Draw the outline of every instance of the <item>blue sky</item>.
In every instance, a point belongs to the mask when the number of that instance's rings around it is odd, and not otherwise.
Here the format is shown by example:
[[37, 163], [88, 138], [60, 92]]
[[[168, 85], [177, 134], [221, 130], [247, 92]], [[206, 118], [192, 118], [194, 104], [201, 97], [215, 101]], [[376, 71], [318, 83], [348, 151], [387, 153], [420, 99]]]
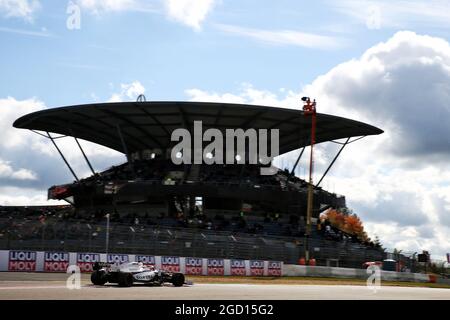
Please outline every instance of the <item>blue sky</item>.
[[[0, 205], [46, 203], [46, 190], [49, 185], [71, 181], [70, 175], [48, 142], [30, 133], [11, 128], [12, 122], [22, 114], [51, 107], [97, 102], [135, 100], [137, 95], [144, 92], [148, 100], [198, 100], [251, 103], [295, 108], [299, 106], [299, 98], [306, 94], [319, 99], [319, 111], [368, 122], [383, 129], [383, 135], [366, 139], [349, 146], [324, 182], [327, 188], [347, 196], [348, 205], [362, 217], [371, 236], [378, 235], [389, 249], [395, 247], [411, 252], [429, 248], [440, 259], [450, 250], [450, 172], [448, 166], [450, 158], [450, 107], [450, 3], [442, 0], [364, 0], [277, 1], [177, 0], [75, 0], [71, 1], [41, 0], [0, 0], [0, 113], [0, 127], [3, 131], [3, 139], [0, 143]], [[123, 160], [123, 155], [83, 142], [97, 170]], [[324, 169], [336, 150], [334, 146], [323, 145], [318, 148], [317, 170]], [[88, 176], [88, 170], [69, 142], [61, 142], [75, 168]], [[80, 29], [69, 30], [67, 20], [73, 17], [74, 8], [80, 11]], [[288, 166], [296, 158], [294, 153], [279, 160], [279, 166]], [[307, 164], [302, 162], [298, 174], [305, 175]]]
[[[152, 99], [161, 100], [184, 99], [184, 89], [195, 87], [210, 90], [233, 91], [243, 82], [251, 83], [256, 87], [267, 90], [275, 91], [281, 88], [296, 90], [340, 63], [359, 56], [369, 47], [392, 36], [396, 29], [390, 26], [369, 30], [366, 23], [339, 11], [339, 2], [325, 1], [310, 2], [304, 1], [216, 1], [201, 22], [200, 31], [171, 17], [162, 1], [142, 1], [155, 12], [139, 12], [140, 4], [126, 6], [128, 1], [119, 9], [97, 6], [81, 7], [81, 30], [68, 30], [66, 26], [68, 1], [48, 1], [42, 0], [39, 7], [26, 17], [5, 17], [5, 11], [0, 21], [0, 35], [2, 46], [0, 96], [12, 95], [17, 98], [37, 97], [50, 106], [92, 102], [92, 93], [103, 100], [108, 98], [115, 86], [139, 79]], [[280, 44], [255, 39], [223, 30], [223, 25], [246, 29], [252, 29], [256, 32], [266, 31], [279, 32], [285, 30], [308, 33], [329, 38], [339, 43], [339, 48], [308, 48], [308, 40], [302, 46], [290, 41]], [[445, 26], [434, 27], [430, 24], [424, 23], [419, 25], [412, 25], [408, 30], [448, 37]], [[14, 33], [14, 30], [36, 32], [41, 36]]]

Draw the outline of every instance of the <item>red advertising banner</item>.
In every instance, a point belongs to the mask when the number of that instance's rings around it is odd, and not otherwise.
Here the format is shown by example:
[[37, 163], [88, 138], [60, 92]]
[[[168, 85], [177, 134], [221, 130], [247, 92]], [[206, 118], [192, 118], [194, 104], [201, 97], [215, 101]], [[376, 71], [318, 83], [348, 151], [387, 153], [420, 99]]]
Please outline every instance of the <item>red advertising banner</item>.
[[245, 264], [245, 260], [234, 260], [234, 259], [230, 261], [230, 268], [231, 266], [230, 274], [236, 276], [244, 276], [246, 275]]
[[202, 262], [202, 258], [195, 258], [187, 257], [189, 258], [185, 258], [185, 274], [188, 275], [202, 275], [202, 267], [203, 263]]
[[69, 254], [64, 252], [45, 252], [44, 257], [44, 272], [66, 272], [67, 269], [69, 265]]
[[136, 260], [137, 262], [141, 262], [146, 266], [151, 267], [155, 267], [156, 263], [155, 256], [143, 255], [136, 255]]
[[250, 260], [250, 275], [253, 276], [263, 276], [264, 274], [264, 261], [258, 260]]
[[80, 268], [80, 271], [84, 273], [89, 273], [93, 271], [93, 266], [95, 262], [100, 262], [100, 254], [92, 253], [78, 253], [77, 256], [77, 264]]
[[8, 271], [21, 271], [23, 272], [36, 271], [36, 252], [32, 251], [10, 251], [9, 254]]
[[208, 275], [224, 275], [224, 259], [208, 259], [207, 266], [207, 271]]
[[164, 256], [162, 257], [161, 258], [161, 269], [170, 272], [180, 272], [180, 257]]
[[274, 261], [269, 261], [268, 264], [268, 275], [271, 276], [281, 276], [282, 274], [282, 262]]

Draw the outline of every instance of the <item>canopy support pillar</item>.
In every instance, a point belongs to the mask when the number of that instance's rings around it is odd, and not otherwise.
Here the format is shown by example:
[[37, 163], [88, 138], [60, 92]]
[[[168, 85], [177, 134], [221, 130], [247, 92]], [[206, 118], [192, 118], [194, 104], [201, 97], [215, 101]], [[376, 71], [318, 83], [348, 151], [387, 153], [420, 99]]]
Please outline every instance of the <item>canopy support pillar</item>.
[[343, 150], [349, 143], [350, 139], [350, 138], [351, 137], [347, 138], [346, 142], [342, 144], [342, 146], [330, 164], [315, 187], [319, 187], [320, 184], [336, 161], [340, 154]]
[[289, 178], [293, 176], [296, 168], [299, 162], [300, 161], [305, 149], [305, 147], [303, 147], [293, 167], [290, 173]]
[[96, 174], [95, 171], [92, 166], [88, 158], [80, 144], [77, 138], [74, 135], [74, 138], [83, 156], [91, 171], [94, 176]]
[[51, 141], [60, 155], [63, 160], [76, 180], [78, 183], [79, 181], [79, 179], [63, 154], [59, 148], [54, 140], [54, 138], [48, 133], [50, 132], [46, 132], [46, 133], [48, 137]]
[[136, 177], [136, 173], [135, 171], [134, 164], [130, 155], [125, 141], [123, 137], [122, 131], [119, 124], [116, 125], [116, 126], [119, 137], [120, 138], [124, 153], [126, 154], [127, 161], [130, 166], [134, 177]]
[[117, 131], [122, 145], [123, 151], [125, 154], [128, 162], [131, 163], [131, 158], [129, 153], [128, 150], [127, 146], [123, 137], [122, 131], [121, 130], [120, 125], [116, 125]]

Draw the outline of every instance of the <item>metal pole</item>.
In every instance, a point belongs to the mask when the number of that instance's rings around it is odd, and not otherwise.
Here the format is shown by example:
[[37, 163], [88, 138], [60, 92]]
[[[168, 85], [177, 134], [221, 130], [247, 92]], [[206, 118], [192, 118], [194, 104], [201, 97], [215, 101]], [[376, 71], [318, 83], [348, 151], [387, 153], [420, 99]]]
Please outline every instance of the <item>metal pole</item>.
[[89, 160], [86, 155], [77, 138], [75, 136], [74, 138], [83, 156], [91, 171], [94, 176], [95, 174], [95, 172]]
[[10, 244], [10, 231], [8, 230], [6, 231], [7, 237], [7, 250], [10, 250], [11, 249]]
[[350, 137], [349, 137], [343, 145], [330, 164], [321, 178], [315, 187], [319, 187], [320, 184], [336, 161], [340, 154], [348, 143], [349, 143]]
[[116, 126], [119, 137], [120, 138], [123, 149], [123, 151], [125, 154], [129, 163], [131, 163], [131, 158], [126, 144], [121, 130], [120, 125], [117, 124]]
[[293, 167], [290, 173], [289, 177], [293, 176], [296, 168], [304, 152], [305, 148], [306, 147], [303, 147]]
[[92, 250], [92, 230], [90, 224], [87, 224], [89, 236], [89, 252], [93, 251]]
[[133, 173], [133, 176], [136, 177], [134, 163], [132, 160], [131, 155], [130, 155], [126, 144], [123, 136], [121, 128], [119, 124], [117, 124], [116, 127], [118, 132], [119, 138], [120, 138], [124, 153], [126, 154], [128, 164], [131, 166], [131, 169]]
[[311, 232], [311, 220], [313, 208], [313, 181], [314, 159], [313, 154], [315, 141], [316, 137], [316, 105], [315, 101], [311, 103], [310, 98], [305, 98], [306, 103], [304, 109], [305, 115], [311, 115], [311, 136], [310, 157], [309, 180], [308, 190], [307, 207], [307, 216], [305, 238], [305, 259], [307, 263], [310, 257], [309, 246], [309, 239]]
[[45, 244], [44, 246], [45, 238], [45, 233], [46, 225], [47, 224], [43, 223], [42, 228], [42, 241], [41, 246], [43, 251], [45, 251]]
[[68, 231], [67, 222], [65, 219], [64, 226], [64, 244], [63, 248], [65, 252], [67, 248], [67, 237]]
[[290, 173], [287, 178], [286, 182], [287, 186], [290, 179], [294, 174], [296, 168], [304, 152], [305, 148], [306, 147], [303, 147], [293, 167]]
[[109, 246], [109, 236], [110, 220], [110, 214], [107, 214], [106, 217], [107, 221], [105, 222], [107, 222], [106, 227], [106, 251], [105, 249], [106, 254], [108, 254]]
[[72, 168], [68, 162], [59, 148], [52, 137], [50, 135], [47, 131], [47, 135], [52, 142], [55, 147], [65, 163], [67, 167], [68, 167], [72, 174], [75, 178], [78, 183], [79, 181], [79, 180], [77, 176]]

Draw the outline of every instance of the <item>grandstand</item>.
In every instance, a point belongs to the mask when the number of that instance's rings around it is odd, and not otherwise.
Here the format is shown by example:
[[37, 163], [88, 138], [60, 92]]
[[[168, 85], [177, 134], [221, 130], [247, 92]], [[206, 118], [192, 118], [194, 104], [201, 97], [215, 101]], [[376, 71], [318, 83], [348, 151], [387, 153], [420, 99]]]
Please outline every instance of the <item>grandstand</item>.
[[[174, 255], [213, 258], [235, 258], [279, 260], [288, 263], [297, 263], [304, 253], [304, 223], [281, 220], [274, 221], [273, 217], [249, 219], [243, 225], [241, 219], [229, 219], [219, 216], [212, 219], [193, 218], [185, 222], [173, 218], [161, 217], [154, 219], [146, 215], [129, 214], [124, 216], [116, 215], [112, 217], [109, 231], [111, 248], [118, 253], [156, 253], [162, 255]], [[61, 206], [57, 207], [0, 207], [0, 248], [12, 250], [19, 249], [52, 251], [101, 252], [105, 250], [106, 223], [102, 214], [94, 213], [88, 216], [77, 214], [73, 206]], [[386, 257], [384, 250], [372, 243], [364, 243], [335, 229], [328, 235], [315, 229], [309, 241], [318, 265], [335, 265], [360, 268], [365, 261], [380, 261]]]
[[[171, 140], [171, 132], [179, 127], [193, 132], [195, 121], [202, 121], [204, 128], [233, 129], [279, 129], [280, 154], [307, 147], [310, 140], [309, 122], [302, 111], [261, 106], [216, 103], [178, 102], [128, 102], [85, 105], [57, 108], [36, 112], [22, 117], [14, 123], [14, 127], [31, 130], [50, 138], [75, 178], [74, 182], [49, 187], [48, 198], [68, 201], [71, 206], [28, 208], [0, 207], [0, 248], [78, 251], [103, 251], [105, 247], [106, 227], [105, 214], [110, 213], [109, 243], [112, 251], [181, 256], [280, 260], [289, 263], [296, 263], [304, 254], [306, 244], [319, 265], [337, 265], [345, 267], [361, 267], [365, 261], [382, 260], [386, 255], [381, 247], [332, 227], [314, 227], [328, 222], [319, 219], [320, 214], [330, 208], [346, 208], [345, 197], [324, 190], [318, 185], [314, 185], [313, 231], [305, 242], [305, 221], [308, 183], [294, 175], [295, 170], [276, 169], [274, 175], [259, 175], [266, 164], [174, 164], [170, 157], [170, 151], [174, 144]], [[79, 143], [80, 150], [92, 171], [92, 175], [84, 179], [78, 177], [56, 144], [56, 139], [65, 137], [87, 140], [125, 153], [127, 162], [96, 173]], [[383, 133], [380, 129], [360, 122], [328, 115], [317, 114], [317, 143], [347, 138], [346, 145], [352, 137], [361, 137]]]

